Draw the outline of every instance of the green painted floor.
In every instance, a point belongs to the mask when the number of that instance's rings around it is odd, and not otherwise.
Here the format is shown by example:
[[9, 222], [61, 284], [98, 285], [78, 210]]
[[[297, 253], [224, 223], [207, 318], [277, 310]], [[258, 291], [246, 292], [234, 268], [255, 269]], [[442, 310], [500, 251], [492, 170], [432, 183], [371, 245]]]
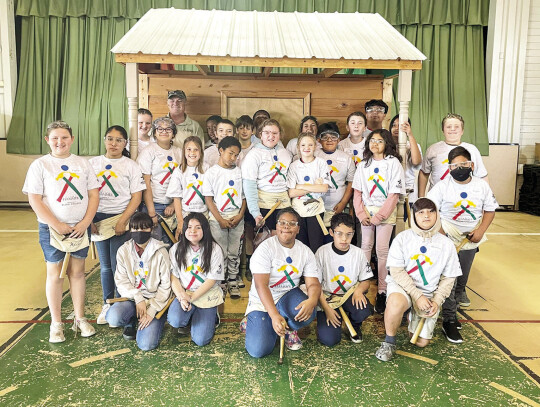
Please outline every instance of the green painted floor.
[[[222, 323], [210, 345], [200, 349], [185, 337], [180, 337], [167, 325], [159, 350], [144, 353], [138, 350], [134, 342], [122, 340], [121, 330], [98, 325], [98, 334], [91, 338], [74, 338], [74, 332], [66, 329], [66, 343], [54, 345], [48, 342], [49, 324], [38, 323], [11, 349], [0, 360], [0, 406], [260, 406], [523, 406], [540, 404], [540, 388], [502, 354], [474, 327], [465, 323], [462, 333], [466, 340], [462, 345], [452, 345], [444, 339], [438, 326], [433, 344], [422, 350], [409, 344], [404, 327], [400, 331], [398, 341], [400, 350], [438, 361], [436, 365], [399, 355], [388, 364], [379, 361], [373, 356], [384, 333], [381, 317], [374, 317], [363, 325], [364, 343], [354, 344], [344, 336], [341, 344], [329, 350], [316, 342], [314, 324], [300, 335], [306, 337], [304, 348], [296, 352], [287, 352], [283, 366], [277, 366], [278, 349], [271, 355], [261, 360], [252, 359], [244, 349], [243, 336], [239, 331], [237, 322]], [[88, 279], [88, 310], [97, 311], [100, 307], [99, 269]], [[128, 351], [115, 356], [76, 367], [68, 365], [85, 358], [124, 349]], [[494, 382], [530, 399], [524, 402], [494, 387]], [[64, 317], [72, 311], [69, 297], [63, 303]], [[238, 319], [241, 315], [229, 314], [223, 318]]]

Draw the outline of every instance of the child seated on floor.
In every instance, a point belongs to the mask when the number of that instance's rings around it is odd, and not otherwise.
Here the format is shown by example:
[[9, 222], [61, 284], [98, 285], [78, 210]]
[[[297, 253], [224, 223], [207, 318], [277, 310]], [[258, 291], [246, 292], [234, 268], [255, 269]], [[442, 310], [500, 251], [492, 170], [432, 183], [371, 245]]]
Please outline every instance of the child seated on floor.
[[396, 334], [404, 313], [410, 308], [408, 330], [411, 337], [423, 316], [426, 320], [415, 345], [420, 347], [426, 347], [432, 338], [440, 308], [451, 292], [456, 278], [462, 274], [455, 247], [451, 240], [439, 232], [441, 228], [440, 215], [434, 202], [426, 198], [419, 198], [413, 206], [413, 215], [411, 221], [411, 228], [398, 234], [391, 245], [386, 264], [390, 274], [386, 277], [387, 287], [387, 301], [384, 316], [386, 338], [374, 355], [381, 361], [390, 361], [396, 350]]
[[351, 244], [354, 234], [355, 221], [351, 215], [344, 213], [338, 213], [331, 218], [331, 226], [329, 231], [334, 241], [319, 248], [315, 255], [318, 266], [322, 273], [321, 285], [322, 291], [319, 301], [321, 309], [317, 313], [317, 335], [320, 342], [327, 346], [333, 346], [341, 342], [341, 327], [342, 321], [338, 308], [342, 307], [349, 318], [358, 336], [350, 336], [353, 342], [358, 343], [362, 341], [361, 323], [373, 313], [373, 308], [366, 296], [370, 284], [369, 279], [373, 277], [372, 270], [361, 249]]

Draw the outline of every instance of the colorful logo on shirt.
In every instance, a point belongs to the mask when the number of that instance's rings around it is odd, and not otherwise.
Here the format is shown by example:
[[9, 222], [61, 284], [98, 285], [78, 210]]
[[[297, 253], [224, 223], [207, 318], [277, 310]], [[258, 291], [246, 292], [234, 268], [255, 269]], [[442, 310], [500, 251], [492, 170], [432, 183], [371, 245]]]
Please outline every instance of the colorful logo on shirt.
[[[189, 205], [193, 198], [198, 195], [203, 202], [205, 202], [204, 197], [200, 191], [201, 186], [202, 188], [203, 181], [199, 179], [200, 174], [196, 173], [193, 173], [193, 177], [196, 178], [194, 182], [187, 185], [187, 189], [193, 189], [193, 192], [194, 191], [190, 197], [186, 202], [186, 205]], [[197, 184], [197, 186], [194, 185]]]
[[177, 163], [173, 161], [173, 157], [169, 156], [167, 156], [167, 161], [163, 166], [162, 168], [169, 170], [168, 171], [160, 182], [162, 186], [168, 178], [173, 174], [174, 170], [178, 167], [178, 163]]
[[[57, 200], [59, 202], [61, 202], [64, 196], [67, 191], [68, 187], [72, 189], [79, 197], [83, 201], [83, 197], [81, 194], [72, 182], [73, 178], [81, 178], [77, 174], [69, 171], [69, 167], [66, 165], [61, 165], [62, 172], [60, 172], [56, 178], [56, 181], [63, 180], [65, 184]], [[69, 179], [67, 179], [65, 173], [69, 174]]]
[[112, 166], [113, 165], [110, 164], [106, 165], [105, 170], [104, 170], [97, 174], [97, 178], [103, 178], [103, 182], [99, 188], [99, 192], [106, 184], [116, 198], [118, 195], [111, 183], [109, 181], [111, 177], [117, 178], [117, 176], [112, 170]]
[[196, 280], [197, 280], [202, 283], [206, 282], [205, 281], [201, 276], [203, 272], [198, 263], [199, 263], [199, 254], [197, 254], [192, 260], [191, 262], [192, 264], [184, 270], [192, 275], [192, 277], [189, 283], [186, 288], [187, 289], [189, 290], [195, 281]]
[[137, 289], [140, 289], [143, 285], [146, 287], [147, 278], [148, 278], [149, 271], [147, 267], [146, 268], [142, 259], [139, 263], [139, 267], [134, 271], [135, 279], [135, 285]]
[[352, 159], [356, 167], [361, 161], [362, 161], [360, 157], [358, 156], [359, 152], [357, 149], [354, 149]]
[[461, 210], [451, 219], [456, 220], [465, 213], [469, 214], [472, 219], [476, 221], [476, 218], [473, 213], [468, 209], [471, 207], [476, 207], [476, 205], [471, 201], [467, 199], [468, 195], [465, 191], [460, 194], [461, 199], [454, 205], [454, 209], [455, 208], [461, 207]]
[[273, 183], [275, 179], [278, 175], [282, 176], [285, 181], [286, 181], [286, 177], [281, 170], [285, 170], [287, 168], [286, 165], [278, 161], [278, 159], [277, 155], [273, 155], [273, 163], [271, 167], [270, 168], [270, 172], [275, 171], [269, 182], [271, 184]]
[[[340, 274], [331, 279], [331, 282], [336, 282], [338, 286], [333, 292], [333, 294], [337, 294], [341, 289], [344, 293], [348, 292], [344, 285], [347, 283], [352, 284], [352, 282], [348, 276], [344, 274]], [[338, 266], [338, 271], [339, 273], [343, 273], [346, 269], [342, 266]]]
[[336, 189], [338, 189], [338, 187], [337, 183], [333, 177], [332, 174], [335, 173], [339, 173], [339, 171], [336, 167], [332, 165], [333, 161], [329, 159], [326, 161], [330, 171], [329, 173], [331, 181]]
[[290, 284], [293, 289], [295, 287], [295, 283], [293, 281], [291, 277], [294, 273], [298, 274], [299, 272], [297, 268], [293, 265], [292, 266], [292, 261], [293, 261], [291, 257], [287, 257], [286, 260], [286, 264], [277, 269], [278, 273], [282, 272], [284, 273], [284, 277], [283, 277], [275, 283], [269, 287], [273, 288], [281, 284], [287, 280]]
[[226, 195], [228, 198], [224, 204], [219, 211], [223, 212], [229, 203], [235, 207], [235, 208], [240, 209], [238, 205], [235, 202], [233, 198], [239, 195], [236, 189], [233, 187], [235, 184], [233, 180], [229, 180], [229, 183], [228, 183], [230, 187], [226, 189], [225, 190], [222, 194], [222, 195]]
[[424, 286], [428, 285], [424, 272], [424, 270], [422, 266], [426, 264], [433, 265], [433, 263], [429, 257], [425, 255], [427, 249], [425, 246], [421, 246], [420, 249], [421, 254], [417, 254], [411, 257], [411, 261], [412, 260], [416, 262], [416, 266], [415, 266], [406, 273], [410, 274], [418, 270], [422, 279]]
[[[298, 199], [302, 199], [304, 197], [302, 196], [306, 196], [311, 199], [315, 199], [311, 193], [306, 193], [305, 195], [301, 196], [298, 197]], [[311, 177], [307, 176], [308, 175], [304, 176], [304, 181], [309, 184], [310, 178]]]
[[373, 181], [374, 184], [371, 190], [369, 196], [370, 194], [370, 198], [374, 192], [377, 188], [381, 191], [385, 198], [387, 198], [387, 195], [384, 189], [381, 185], [380, 182], [385, 182], [384, 178], [379, 174], [379, 168], [377, 167], [375, 168], [374, 169], [374, 174], [369, 177], [367, 181]]
[[[444, 180], [447, 175], [448, 175], [450, 171], [449, 166], [444, 173], [440, 178], [440, 180]], [[441, 164], [448, 164], [450, 160], [446, 159], [442, 161]]]

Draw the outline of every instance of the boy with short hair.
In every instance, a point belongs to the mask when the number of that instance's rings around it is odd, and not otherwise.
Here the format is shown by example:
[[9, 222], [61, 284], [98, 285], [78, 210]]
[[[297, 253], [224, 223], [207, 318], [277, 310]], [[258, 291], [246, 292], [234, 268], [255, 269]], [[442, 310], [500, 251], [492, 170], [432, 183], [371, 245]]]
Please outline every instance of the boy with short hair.
[[241, 115], [237, 120], [235, 124], [236, 137], [240, 142], [242, 149], [238, 159], [238, 165], [241, 166], [241, 163], [246, 154], [250, 151], [253, 146], [252, 140], [251, 139], [254, 129], [253, 121], [250, 116], [246, 115]]
[[218, 163], [219, 157], [218, 145], [221, 140], [228, 136], [234, 136], [234, 125], [231, 120], [221, 118], [217, 123], [216, 128], [216, 133], [217, 143], [205, 149], [204, 154], [204, 163], [211, 167]]
[[373, 308], [366, 296], [370, 284], [369, 279], [373, 277], [372, 270], [361, 249], [351, 244], [354, 233], [355, 221], [351, 215], [344, 213], [338, 213], [331, 218], [330, 234], [335, 240], [319, 248], [315, 255], [318, 266], [322, 273], [321, 285], [322, 289], [319, 301], [321, 311], [317, 311], [317, 333], [319, 341], [323, 344], [330, 347], [339, 343], [341, 339], [341, 317], [337, 307], [341, 306], [350, 319], [353, 326], [357, 333], [357, 337], [350, 337], [353, 342], [358, 343], [362, 341], [361, 323], [373, 313]]
[[365, 108], [367, 119], [367, 127], [366, 134], [363, 136], [366, 137], [374, 130], [383, 128], [382, 124], [385, 118], [388, 111], [388, 105], [382, 100], [378, 100], [374, 99], [365, 103]]
[[206, 142], [205, 147], [207, 148], [218, 143], [216, 132], [217, 123], [222, 119], [221, 116], [217, 115], [211, 115], [213, 116], [209, 116], [206, 120], [206, 125], [208, 137], [208, 141]]

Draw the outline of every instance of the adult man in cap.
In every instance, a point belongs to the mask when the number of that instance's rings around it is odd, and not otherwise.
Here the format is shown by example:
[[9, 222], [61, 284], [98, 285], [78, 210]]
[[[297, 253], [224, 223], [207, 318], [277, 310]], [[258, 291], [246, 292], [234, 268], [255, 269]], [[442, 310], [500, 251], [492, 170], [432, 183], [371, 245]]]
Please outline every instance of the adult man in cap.
[[185, 93], [181, 90], [173, 90], [168, 92], [168, 98], [167, 103], [169, 110], [168, 116], [175, 122], [177, 128], [177, 132], [176, 136], [173, 140], [173, 145], [182, 148], [185, 139], [190, 136], [196, 136], [200, 138], [204, 146], [205, 141], [203, 129], [198, 122], [191, 119], [185, 112], [186, 103], [187, 99]]

